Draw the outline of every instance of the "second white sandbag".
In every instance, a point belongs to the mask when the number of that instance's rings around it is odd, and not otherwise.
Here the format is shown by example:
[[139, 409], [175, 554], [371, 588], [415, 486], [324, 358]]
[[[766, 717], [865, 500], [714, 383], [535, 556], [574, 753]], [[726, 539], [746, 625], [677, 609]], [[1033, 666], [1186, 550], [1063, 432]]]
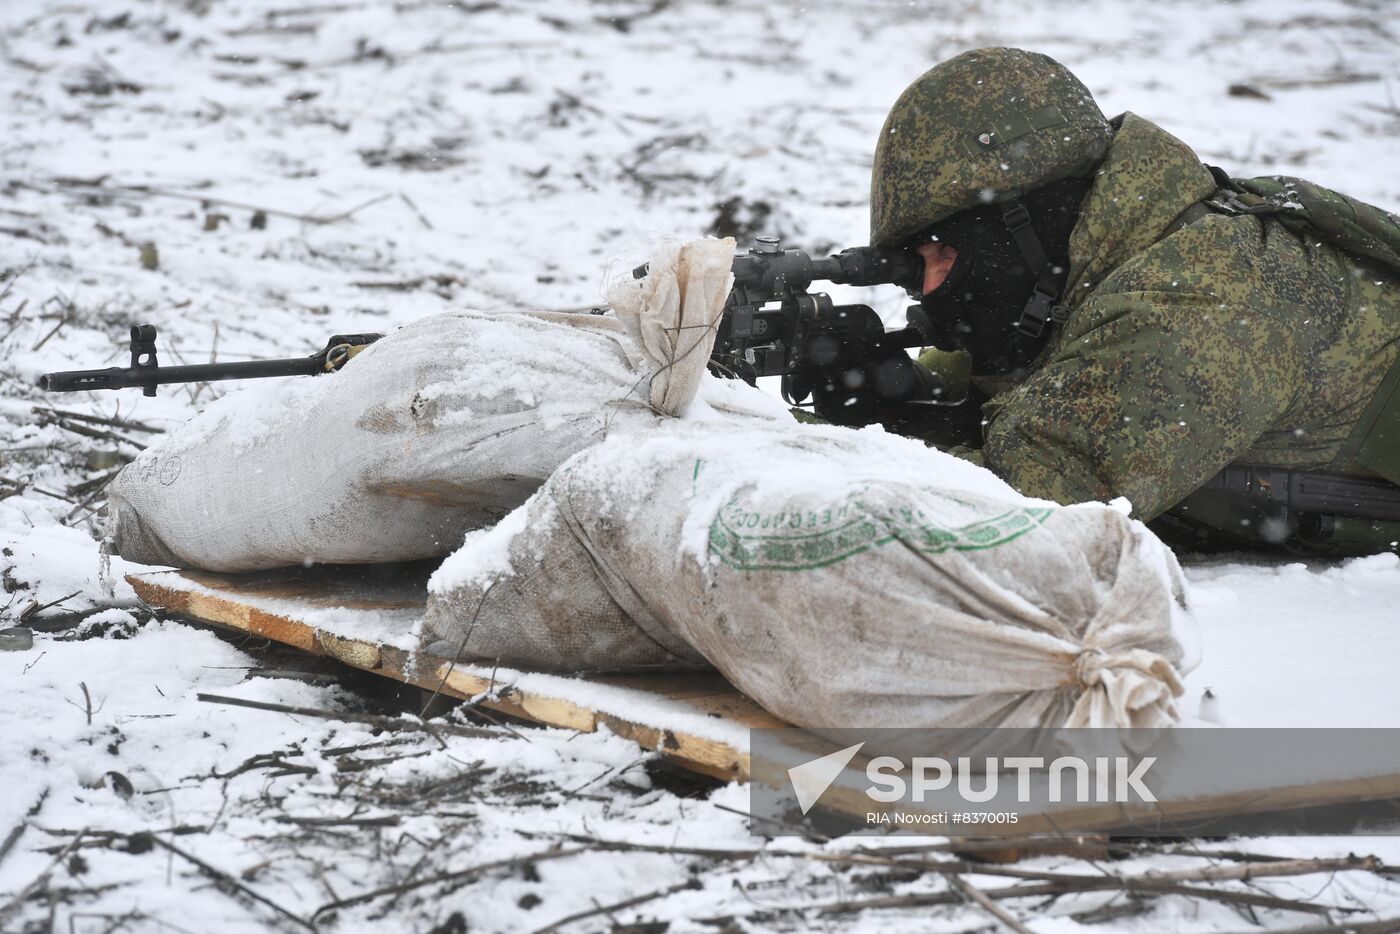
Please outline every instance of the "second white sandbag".
[[1174, 631], [1188, 620], [1175, 558], [1149, 531], [1114, 507], [1098, 504], [1065, 507], [1022, 497], [984, 469], [877, 429], [858, 431], [818, 426], [671, 423], [643, 433], [620, 434], [568, 461], [530, 501], [495, 529], [474, 534], [433, 576], [423, 638], [436, 652], [527, 668], [606, 670], [711, 665], [772, 713], [804, 727], [1160, 726], [1174, 721], [1183, 653]]

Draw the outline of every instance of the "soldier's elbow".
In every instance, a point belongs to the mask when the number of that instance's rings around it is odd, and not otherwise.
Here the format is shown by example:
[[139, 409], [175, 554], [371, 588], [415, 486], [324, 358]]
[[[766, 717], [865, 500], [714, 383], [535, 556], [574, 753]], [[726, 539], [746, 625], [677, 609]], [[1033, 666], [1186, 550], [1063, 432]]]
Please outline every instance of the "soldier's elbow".
[[1023, 495], [1068, 505], [1073, 503], [1111, 498], [1112, 492], [1101, 481], [1088, 453], [1036, 429], [1021, 420], [1002, 416], [987, 426], [983, 452], [985, 466]]

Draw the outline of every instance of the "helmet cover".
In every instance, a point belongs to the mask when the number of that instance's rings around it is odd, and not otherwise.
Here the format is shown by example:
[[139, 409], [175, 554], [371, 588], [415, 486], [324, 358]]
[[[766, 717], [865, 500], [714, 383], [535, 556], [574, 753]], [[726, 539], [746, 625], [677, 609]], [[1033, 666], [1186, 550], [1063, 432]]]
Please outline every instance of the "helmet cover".
[[1086, 87], [1066, 68], [1045, 55], [1011, 48], [984, 48], [963, 53], [930, 69], [903, 92], [886, 119], [874, 156], [870, 204], [872, 245], [898, 246], [942, 219], [968, 209], [1019, 196], [1058, 180], [1089, 174], [1106, 153], [1113, 131]]

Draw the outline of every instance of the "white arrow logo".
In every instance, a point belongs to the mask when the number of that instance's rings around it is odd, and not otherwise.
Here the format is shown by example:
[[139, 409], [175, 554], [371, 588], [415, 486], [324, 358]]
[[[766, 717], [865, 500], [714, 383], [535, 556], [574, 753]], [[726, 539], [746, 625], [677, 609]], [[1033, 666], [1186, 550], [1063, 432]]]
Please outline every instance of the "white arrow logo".
[[787, 770], [803, 815], [808, 813], [865, 743], [857, 744], [810, 761]]

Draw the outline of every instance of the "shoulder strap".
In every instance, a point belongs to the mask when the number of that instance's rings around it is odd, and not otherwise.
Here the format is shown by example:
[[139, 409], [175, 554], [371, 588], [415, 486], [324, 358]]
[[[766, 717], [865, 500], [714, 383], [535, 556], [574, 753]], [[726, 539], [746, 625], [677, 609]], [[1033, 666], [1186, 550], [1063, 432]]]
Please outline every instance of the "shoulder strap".
[[1285, 176], [1270, 176], [1247, 179], [1232, 179], [1219, 167], [1207, 166], [1220, 186], [1219, 190], [1203, 203], [1218, 213], [1269, 215], [1298, 233], [1309, 235], [1353, 255], [1371, 259], [1400, 274], [1400, 218], [1377, 207], [1300, 178]]
[[1168, 236], [1186, 227], [1194, 224], [1205, 217], [1218, 213], [1207, 201], [1200, 201], [1190, 205], [1174, 219], [1164, 232], [1163, 237]]

